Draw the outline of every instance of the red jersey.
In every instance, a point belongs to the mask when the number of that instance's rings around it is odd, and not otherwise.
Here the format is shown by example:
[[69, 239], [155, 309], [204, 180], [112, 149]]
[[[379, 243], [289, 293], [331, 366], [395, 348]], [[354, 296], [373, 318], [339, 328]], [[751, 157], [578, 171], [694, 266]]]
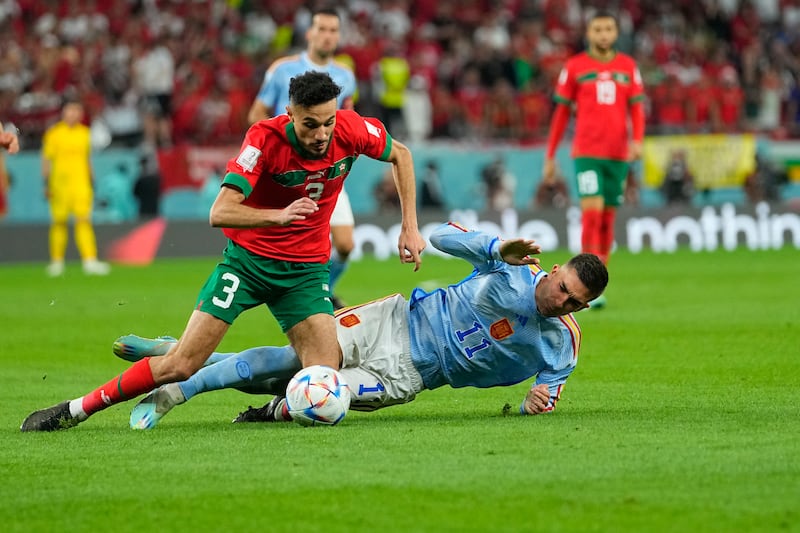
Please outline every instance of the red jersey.
[[609, 62], [603, 62], [592, 57], [585, 51], [570, 58], [560, 73], [554, 97], [557, 102], [569, 105], [576, 104], [576, 122], [572, 153], [573, 157], [593, 157], [618, 160], [625, 160], [627, 156], [629, 136], [628, 129], [628, 110], [630, 105], [643, 99], [644, 95], [642, 79], [634, 60], [629, 56], [618, 51]]
[[386, 160], [391, 152], [392, 138], [378, 119], [362, 117], [354, 111], [340, 109], [336, 114], [336, 123], [327, 153], [321, 159], [308, 159], [297, 140], [293, 124], [286, 114], [256, 123], [247, 131], [240, 153], [228, 162], [223, 183], [233, 185], [242, 191], [246, 198], [242, 205], [264, 209], [282, 209], [301, 197], [309, 197], [317, 203], [319, 210], [302, 220], [293, 222], [287, 226], [275, 226], [252, 228], [223, 228], [224, 234], [233, 241], [255, 254], [275, 259], [296, 262], [328, 262], [330, 254], [330, 218], [345, 179], [358, 156], [362, 154], [374, 159]]

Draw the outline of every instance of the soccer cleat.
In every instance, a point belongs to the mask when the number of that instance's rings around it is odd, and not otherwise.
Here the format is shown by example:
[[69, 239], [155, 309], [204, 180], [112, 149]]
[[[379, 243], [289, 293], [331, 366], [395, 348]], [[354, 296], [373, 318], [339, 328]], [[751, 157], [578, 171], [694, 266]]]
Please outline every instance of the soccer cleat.
[[160, 336], [153, 339], [141, 337], [133, 334], [118, 337], [113, 344], [112, 349], [115, 356], [130, 362], [136, 362], [148, 356], [161, 356], [166, 354], [169, 350], [178, 341], [174, 337], [168, 336]]
[[42, 431], [53, 431], [70, 428], [78, 424], [79, 420], [73, 417], [69, 408], [70, 401], [65, 401], [54, 406], [34, 412], [27, 417], [23, 422], [20, 428], [21, 432]]
[[110, 264], [103, 262], [94, 259], [92, 260], [84, 260], [82, 266], [84, 274], [88, 275], [103, 276], [110, 274]]
[[275, 396], [272, 400], [262, 407], [256, 408], [249, 406], [247, 410], [240, 413], [231, 423], [257, 422], [274, 422], [278, 421], [275, 416], [277, 408], [285, 403], [285, 396]]
[[131, 412], [129, 424], [132, 429], [141, 430], [151, 429], [156, 426], [160, 419], [168, 413], [175, 406], [185, 402], [185, 398], [179, 386], [173, 382], [162, 386], [152, 391], [136, 404]]
[[598, 310], [603, 308], [606, 306], [607, 302], [605, 295], [601, 293], [601, 295], [594, 299], [589, 302], [590, 310], [594, 309]]
[[64, 275], [65, 270], [65, 266], [63, 261], [54, 261], [49, 263], [46, 269], [46, 272], [49, 277], [59, 277]]

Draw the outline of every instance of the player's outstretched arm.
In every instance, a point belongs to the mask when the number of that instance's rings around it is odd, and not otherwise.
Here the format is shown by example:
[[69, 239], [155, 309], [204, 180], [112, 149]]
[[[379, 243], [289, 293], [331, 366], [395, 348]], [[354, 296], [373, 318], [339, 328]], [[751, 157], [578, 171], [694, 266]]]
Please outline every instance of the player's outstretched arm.
[[393, 140], [391, 151], [387, 159], [393, 166], [393, 176], [400, 200], [402, 217], [401, 226], [401, 231], [398, 243], [400, 258], [403, 263], [414, 263], [416, 272], [421, 264], [421, 253], [426, 246], [426, 242], [420, 233], [418, 227], [416, 207], [416, 186], [412, 155], [409, 149], [399, 141]]

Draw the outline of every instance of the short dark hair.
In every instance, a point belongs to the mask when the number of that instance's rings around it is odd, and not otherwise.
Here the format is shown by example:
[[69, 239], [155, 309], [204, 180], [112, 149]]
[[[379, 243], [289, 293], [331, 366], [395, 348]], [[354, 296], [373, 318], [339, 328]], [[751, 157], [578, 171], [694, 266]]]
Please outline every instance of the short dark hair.
[[337, 98], [341, 91], [341, 87], [338, 86], [326, 72], [308, 71], [292, 78], [289, 85], [289, 98], [292, 105], [296, 105], [308, 108], [324, 103]]
[[579, 279], [586, 287], [594, 298], [600, 295], [605, 289], [608, 283], [609, 278], [607, 269], [599, 257], [593, 254], [586, 253], [582, 253], [575, 256], [568, 261], [567, 265], [575, 270]]
[[614, 20], [616, 26], [619, 27], [619, 23], [615, 15], [609, 11], [605, 10], [598, 10], [592, 15], [590, 17], [587, 21], [587, 25], [593, 21], [597, 19], [605, 18], [609, 18]]
[[314, 10], [312, 13], [312, 19], [317, 15], [321, 15], [334, 16], [340, 18], [339, 13], [335, 7], [329, 6], [325, 6]]

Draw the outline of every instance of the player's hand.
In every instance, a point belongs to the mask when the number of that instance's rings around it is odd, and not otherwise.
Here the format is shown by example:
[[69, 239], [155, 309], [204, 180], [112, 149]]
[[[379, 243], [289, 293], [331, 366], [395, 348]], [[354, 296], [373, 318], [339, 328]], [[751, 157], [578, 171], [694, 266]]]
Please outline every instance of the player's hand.
[[522, 265], [539, 264], [539, 259], [531, 256], [541, 252], [540, 246], [531, 239], [516, 238], [503, 241], [500, 245], [499, 250], [501, 256], [506, 263], [513, 265]]
[[319, 210], [317, 203], [307, 197], [303, 197], [293, 202], [283, 209], [278, 221], [279, 225], [285, 226], [299, 220], [304, 220], [308, 216]]
[[638, 141], [634, 141], [630, 143], [628, 151], [628, 162], [637, 160], [641, 157], [642, 153], [642, 143]]
[[540, 384], [531, 388], [528, 392], [525, 399], [524, 406], [525, 411], [529, 414], [539, 414], [544, 412], [548, 405], [550, 400], [549, 387], [545, 384]]
[[426, 241], [415, 227], [414, 229], [402, 229], [398, 242], [398, 247], [400, 258], [402, 263], [415, 263], [414, 272], [418, 271], [421, 265], [421, 254], [426, 246]]
[[19, 152], [19, 143], [18, 138], [16, 134], [12, 132], [2, 131], [0, 134], [0, 147], [5, 148], [9, 153], [13, 154]]
[[555, 177], [556, 169], [555, 161], [550, 158], [545, 158], [543, 166], [542, 174], [542, 178], [545, 183], [548, 183], [553, 181]]

